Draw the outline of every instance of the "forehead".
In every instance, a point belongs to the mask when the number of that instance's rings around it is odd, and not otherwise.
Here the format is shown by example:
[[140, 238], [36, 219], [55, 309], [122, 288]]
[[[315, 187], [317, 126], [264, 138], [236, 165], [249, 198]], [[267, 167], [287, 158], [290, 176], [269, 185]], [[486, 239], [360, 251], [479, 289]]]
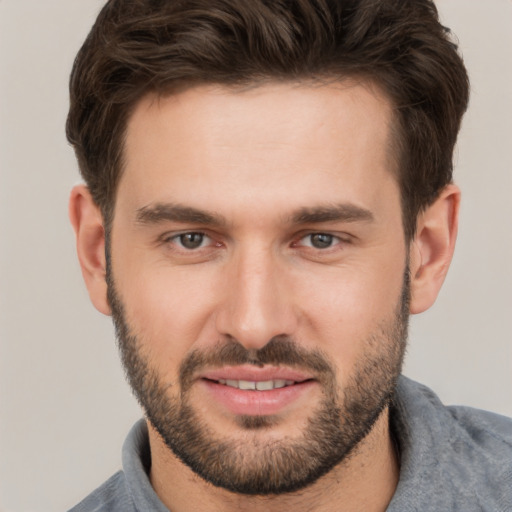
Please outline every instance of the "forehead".
[[147, 96], [138, 103], [128, 123], [125, 147], [125, 167], [118, 191], [118, 200], [126, 193], [130, 195], [134, 209], [153, 201], [178, 200], [182, 202], [213, 203], [212, 192], [222, 189], [223, 205], [242, 201], [260, 193], [271, 203], [282, 201], [278, 192], [295, 192], [303, 203], [309, 194], [312, 202], [336, 201], [334, 187], [343, 197], [359, 193], [365, 188], [376, 196], [378, 179], [394, 179], [394, 161], [391, 149], [392, 108], [386, 96], [374, 85], [348, 81], [326, 85], [303, 83], [266, 84], [249, 89], [236, 89], [219, 86], [199, 86], [165, 97]]

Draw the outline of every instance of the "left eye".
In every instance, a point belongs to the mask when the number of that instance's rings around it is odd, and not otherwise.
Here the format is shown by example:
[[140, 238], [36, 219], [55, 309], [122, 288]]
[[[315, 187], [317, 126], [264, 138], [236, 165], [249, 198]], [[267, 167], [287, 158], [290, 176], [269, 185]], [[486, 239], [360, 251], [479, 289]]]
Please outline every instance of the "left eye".
[[317, 249], [326, 249], [331, 247], [340, 241], [340, 239], [333, 235], [325, 233], [312, 233], [302, 238], [300, 242], [302, 246], [311, 247]]
[[197, 249], [209, 244], [211, 240], [208, 236], [203, 233], [197, 232], [189, 232], [174, 236], [173, 239], [174, 241], [183, 248], [189, 250]]

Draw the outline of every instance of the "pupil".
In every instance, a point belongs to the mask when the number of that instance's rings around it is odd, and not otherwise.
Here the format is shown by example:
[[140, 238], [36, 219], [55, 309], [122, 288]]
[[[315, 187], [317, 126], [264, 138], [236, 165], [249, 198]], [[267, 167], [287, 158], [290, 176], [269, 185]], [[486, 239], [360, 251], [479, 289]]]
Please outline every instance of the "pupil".
[[203, 241], [204, 235], [200, 233], [188, 233], [180, 236], [180, 241], [185, 248], [190, 249], [194, 249], [200, 247]]
[[328, 234], [313, 234], [315, 235], [311, 235], [311, 241], [312, 245], [316, 248], [326, 248], [331, 246], [332, 242], [333, 236]]

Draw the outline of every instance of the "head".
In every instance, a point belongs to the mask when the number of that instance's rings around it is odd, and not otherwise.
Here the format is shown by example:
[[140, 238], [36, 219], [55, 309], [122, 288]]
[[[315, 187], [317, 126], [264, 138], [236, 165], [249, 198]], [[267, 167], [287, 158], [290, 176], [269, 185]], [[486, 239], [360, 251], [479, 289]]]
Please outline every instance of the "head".
[[349, 78], [375, 83], [385, 94], [393, 105], [393, 153], [397, 161], [395, 170], [401, 193], [404, 229], [408, 240], [414, 235], [417, 214], [430, 204], [452, 179], [452, 155], [462, 116], [467, 106], [469, 91], [467, 74], [449, 31], [439, 23], [436, 7], [431, 0], [407, 2], [364, 0], [300, 0], [293, 3], [237, 0], [225, 1], [196, 0], [188, 2], [110, 0], [103, 9], [76, 59], [71, 78], [70, 110], [67, 125], [67, 135], [76, 152], [81, 172], [108, 225], [114, 212], [117, 188], [123, 168], [123, 149], [128, 119], [139, 100], [149, 93], [164, 96], [193, 85], [218, 84], [243, 88], [267, 82], [307, 81], [320, 83], [342, 81]]
[[[446, 272], [455, 239], [458, 193], [451, 183], [453, 148], [468, 94], [467, 75], [447, 30], [440, 25], [432, 2], [298, 0], [294, 1], [111, 1], [106, 4], [77, 58], [71, 78], [71, 105], [67, 129], [88, 188], [74, 192], [70, 206], [84, 274], [95, 307], [113, 316], [126, 372], [159, 443], [210, 483], [244, 494], [273, 494], [301, 489], [347, 461], [379, 425], [382, 431], [404, 354], [409, 311], [418, 312], [432, 304]], [[240, 390], [255, 383], [263, 388]]]

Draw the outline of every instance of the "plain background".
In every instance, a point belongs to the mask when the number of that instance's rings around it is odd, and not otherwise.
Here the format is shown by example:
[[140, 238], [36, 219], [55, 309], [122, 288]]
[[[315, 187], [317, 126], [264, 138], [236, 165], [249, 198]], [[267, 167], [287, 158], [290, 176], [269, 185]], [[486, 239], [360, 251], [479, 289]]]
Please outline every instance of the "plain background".
[[[102, 317], [89, 303], [75, 256], [73, 235], [67, 219], [67, 203], [70, 187], [79, 181], [74, 155], [65, 140], [64, 126], [67, 109], [67, 82], [73, 59], [104, 0], [0, 0], [0, 510], [15, 512], [67, 510], [120, 467], [120, 449], [127, 431], [141, 414], [124, 381], [117, 356], [110, 319]], [[461, 403], [512, 415], [512, 15], [511, 0], [438, 0], [443, 22], [456, 32], [472, 81], [472, 100], [459, 143], [455, 178], [464, 193], [458, 246], [449, 277], [435, 307], [413, 320], [405, 373], [435, 389], [446, 403]]]

